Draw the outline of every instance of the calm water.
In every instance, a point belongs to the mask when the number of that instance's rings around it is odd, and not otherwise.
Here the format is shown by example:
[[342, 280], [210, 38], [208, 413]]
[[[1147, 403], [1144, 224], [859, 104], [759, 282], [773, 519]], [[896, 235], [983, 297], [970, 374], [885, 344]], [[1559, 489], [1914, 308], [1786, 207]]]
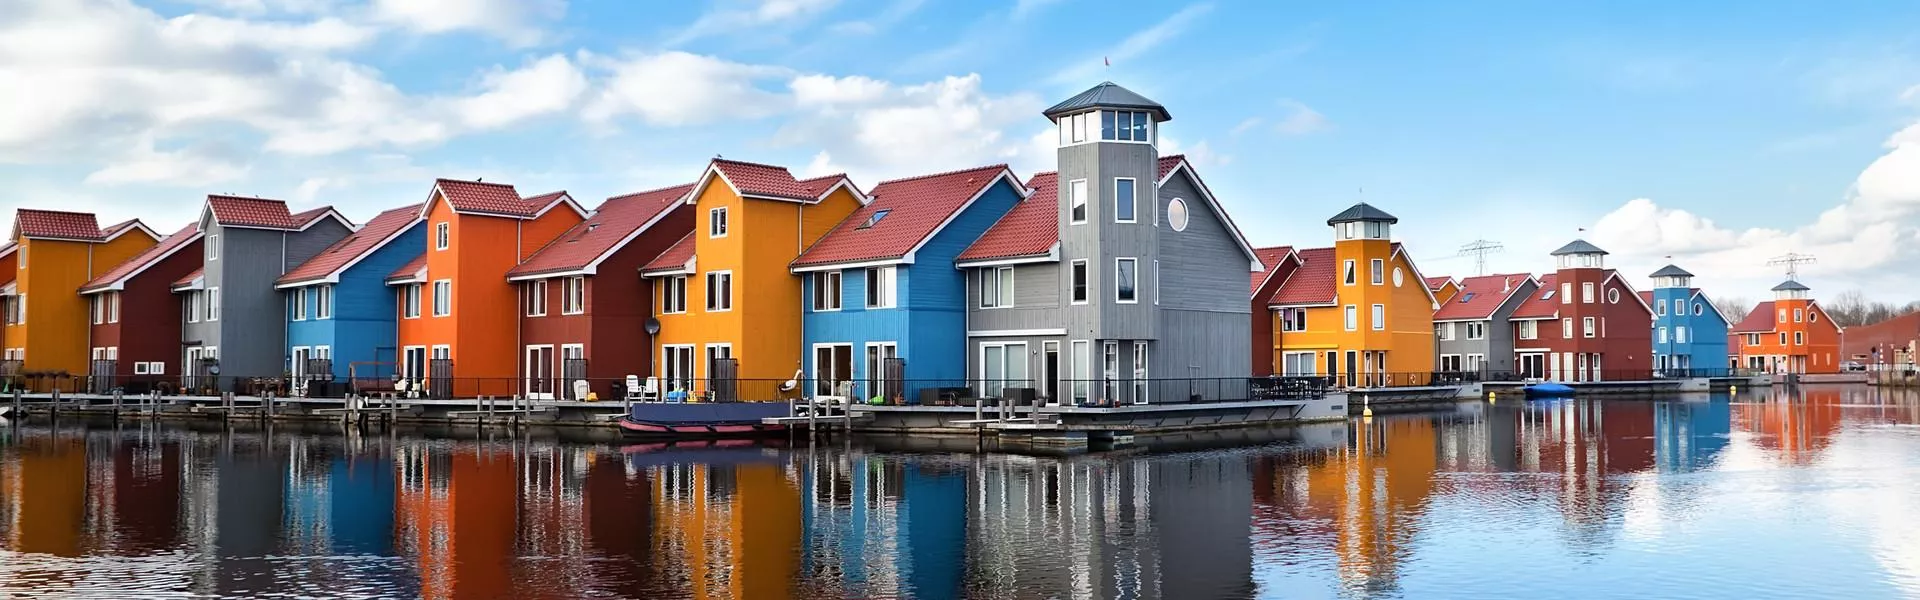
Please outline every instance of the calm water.
[[1863, 388], [1830, 388], [1681, 402], [1622, 401], [1481, 405], [1293, 430], [1194, 437], [1150, 448], [1060, 458], [971, 453], [971, 441], [954, 448], [874, 441], [845, 448], [667, 448], [469, 434], [435, 438], [288, 429], [256, 430], [34, 422], [0, 427], [0, 597], [861, 598], [1640, 598], [1920, 598], [1920, 399]]

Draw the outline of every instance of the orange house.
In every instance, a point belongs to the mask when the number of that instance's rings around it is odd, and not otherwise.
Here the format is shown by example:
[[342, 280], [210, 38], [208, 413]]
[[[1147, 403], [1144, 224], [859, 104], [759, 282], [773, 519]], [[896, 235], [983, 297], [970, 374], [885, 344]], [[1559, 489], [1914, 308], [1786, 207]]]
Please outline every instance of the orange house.
[[522, 198], [511, 184], [438, 179], [421, 211], [428, 228], [424, 257], [388, 278], [388, 284], [404, 286], [398, 297], [400, 371], [413, 385], [424, 384], [432, 397], [512, 396], [520, 391], [517, 371], [519, 295], [506, 273], [587, 216], [587, 212], [563, 191]]
[[1796, 281], [1788, 280], [1773, 288], [1775, 299], [1755, 306], [1746, 318], [1731, 328], [1730, 332], [1740, 338], [1735, 347], [1740, 367], [1775, 373], [1808, 374], [1832, 374], [1841, 371], [1840, 342], [1840, 329], [1810, 296], [1810, 288]]
[[1437, 303], [1443, 306], [1452, 300], [1461, 290], [1459, 283], [1452, 276], [1435, 276], [1425, 278], [1427, 284], [1434, 296]]
[[[16, 215], [11, 245], [0, 251], [12, 263], [11, 282], [0, 289], [0, 297], [4, 298], [5, 349], [0, 371], [23, 372], [61, 372], [82, 377], [88, 372], [91, 324], [94, 317], [89, 300], [78, 294], [79, 288], [95, 277], [158, 243], [160, 237], [136, 219], [100, 229], [93, 214], [20, 208]], [[102, 319], [118, 319], [118, 303], [103, 307]], [[113, 359], [118, 357], [94, 356], [99, 359]]]
[[683, 390], [697, 395], [716, 391], [721, 399], [772, 400], [778, 383], [796, 377], [805, 355], [802, 346], [802, 279], [789, 273], [789, 264], [813, 243], [870, 200], [842, 174], [798, 181], [784, 167], [715, 159], [686, 197], [694, 209], [695, 230], [641, 269], [644, 276], [655, 279], [658, 371], [667, 391]]
[[1396, 385], [1424, 385], [1437, 366], [1433, 316], [1439, 305], [1426, 278], [1422, 276], [1401, 244], [1390, 240], [1390, 227], [1398, 218], [1362, 202], [1328, 220], [1337, 238], [1333, 247], [1297, 250], [1301, 265], [1271, 298], [1269, 305], [1273, 322], [1274, 374], [1331, 376], [1335, 386], [1364, 387]]

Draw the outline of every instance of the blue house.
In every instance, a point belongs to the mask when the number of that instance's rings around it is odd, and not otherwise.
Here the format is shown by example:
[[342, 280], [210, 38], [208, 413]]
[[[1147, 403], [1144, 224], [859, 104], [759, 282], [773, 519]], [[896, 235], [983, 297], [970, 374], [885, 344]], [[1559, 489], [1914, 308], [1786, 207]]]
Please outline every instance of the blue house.
[[1004, 164], [883, 182], [872, 190], [872, 201], [846, 218], [790, 264], [792, 272], [804, 277], [803, 310], [804, 369], [810, 395], [918, 403], [924, 387], [966, 387], [965, 273], [955, 267], [955, 258], [1029, 193]]
[[[287, 346], [283, 355], [286, 372], [297, 381], [326, 379], [345, 383], [349, 377], [392, 377], [392, 365], [397, 361], [396, 288], [385, 285], [385, 276], [422, 254], [426, 246], [424, 222], [419, 217], [420, 205], [387, 210], [275, 281], [286, 298]], [[362, 363], [358, 372], [351, 372], [354, 363]]]
[[1669, 265], [1653, 273], [1654, 289], [1650, 292], [1643, 292], [1655, 315], [1653, 342], [1654, 367], [1655, 371], [1683, 375], [1690, 370], [1723, 370], [1728, 363], [1728, 334], [1729, 324], [1700, 289], [1691, 287], [1692, 274], [1674, 265]]

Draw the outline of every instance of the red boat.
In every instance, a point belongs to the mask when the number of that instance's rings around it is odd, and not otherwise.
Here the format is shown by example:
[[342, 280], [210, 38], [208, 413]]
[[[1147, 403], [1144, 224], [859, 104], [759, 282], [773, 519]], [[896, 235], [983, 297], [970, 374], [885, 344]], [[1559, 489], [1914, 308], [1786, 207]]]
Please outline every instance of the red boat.
[[784, 425], [774, 425], [751, 423], [664, 423], [637, 421], [629, 417], [623, 417], [617, 423], [629, 436], [673, 438], [735, 438], [754, 437], [785, 432], [789, 428]]

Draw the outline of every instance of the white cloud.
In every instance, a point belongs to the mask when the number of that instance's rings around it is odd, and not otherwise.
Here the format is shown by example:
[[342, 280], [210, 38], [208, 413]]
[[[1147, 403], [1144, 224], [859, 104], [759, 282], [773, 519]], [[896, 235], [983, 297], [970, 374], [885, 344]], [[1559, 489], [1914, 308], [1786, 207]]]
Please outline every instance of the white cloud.
[[1236, 136], [1240, 135], [1260, 125], [1264, 120], [1259, 117], [1250, 117], [1243, 120], [1230, 130], [1230, 134]]
[[1210, 12], [1214, 6], [1210, 3], [1201, 3], [1188, 6], [1152, 26], [1134, 33], [1104, 52], [1101, 61], [1095, 61], [1091, 57], [1076, 61], [1074, 65], [1058, 72], [1049, 80], [1056, 85], [1090, 85], [1100, 78], [1096, 75], [1105, 68], [1105, 62], [1125, 63], [1136, 57], [1140, 56], [1181, 35], [1201, 17]]
[[734, 2], [739, 7], [714, 10], [706, 13], [666, 42], [667, 46], [679, 46], [698, 39], [728, 32], [777, 25], [793, 26], [809, 21], [838, 4], [840, 0], [754, 0], [746, 3]]
[[191, 14], [170, 19], [160, 33], [164, 37], [191, 41], [195, 44], [216, 48], [256, 47], [264, 49], [321, 52], [346, 50], [361, 47], [374, 39], [378, 32], [375, 28], [329, 17], [305, 23], [261, 22]]
[[563, 55], [555, 54], [530, 63], [517, 70], [496, 69], [484, 75], [482, 87], [486, 90], [479, 95], [454, 101], [455, 111], [468, 126], [483, 129], [499, 127], [533, 117], [562, 112], [571, 107], [587, 90], [588, 82], [585, 74]]
[[890, 86], [887, 82], [862, 76], [837, 77], [826, 75], [802, 75], [788, 83], [797, 104], [801, 106], [822, 106], [869, 103], [878, 100], [890, 91]]
[[1304, 135], [1331, 130], [1333, 126], [1330, 120], [1321, 113], [1301, 102], [1290, 99], [1282, 99], [1279, 104], [1288, 111], [1288, 115], [1275, 126], [1276, 131], [1284, 135]]
[[[806, 105], [774, 136], [775, 143], [788, 146], [820, 146], [815, 163], [883, 179], [1004, 162], [1024, 171], [1040, 164], [1051, 164], [1052, 145], [1046, 144], [1046, 155], [1038, 154], [1033, 144], [1020, 144], [1021, 136], [1008, 133], [1030, 123], [1036, 130], [1046, 126], [1039, 113], [1045, 106], [1038, 97], [1027, 94], [997, 96], [983, 91], [978, 74], [907, 86], [861, 82], [849, 84], [854, 78], [838, 79], [832, 89], [856, 88], [858, 94], [808, 92], [816, 98], [856, 98], [860, 101], [850, 104], [816, 102]], [[796, 87], [828, 86], [816, 83]], [[1052, 136], [1050, 128], [1042, 134]]]
[[588, 118], [601, 122], [627, 114], [635, 114], [648, 124], [662, 126], [698, 125], [729, 119], [759, 118], [774, 114], [785, 107], [787, 99], [778, 93], [761, 88], [760, 83], [791, 75], [786, 68], [738, 63], [709, 56], [674, 51], [615, 59], [589, 56], [582, 61], [609, 73], [607, 81], [587, 109]]
[[894, 0], [888, 7], [868, 19], [841, 22], [833, 25], [830, 31], [843, 35], [872, 35], [888, 29], [905, 20], [925, 4], [926, 0]]
[[152, 184], [188, 187], [197, 187], [240, 179], [248, 173], [248, 167], [201, 152], [188, 149], [169, 151], [156, 151], [148, 144], [142, 144], [126, 156], [107, 166], [90, 173], [84, 183], [111, 185], [134, 184]]
[[375, 19], [421, 33], [434, 34], [465, 30], [473, 30], [487, 33], [509, 43], [525, 46], [541, 43], [548, 36], [543, 29], [545, 23], [563, 18], [567, 7], [566, 0], [374, 0], [371, 8]]

